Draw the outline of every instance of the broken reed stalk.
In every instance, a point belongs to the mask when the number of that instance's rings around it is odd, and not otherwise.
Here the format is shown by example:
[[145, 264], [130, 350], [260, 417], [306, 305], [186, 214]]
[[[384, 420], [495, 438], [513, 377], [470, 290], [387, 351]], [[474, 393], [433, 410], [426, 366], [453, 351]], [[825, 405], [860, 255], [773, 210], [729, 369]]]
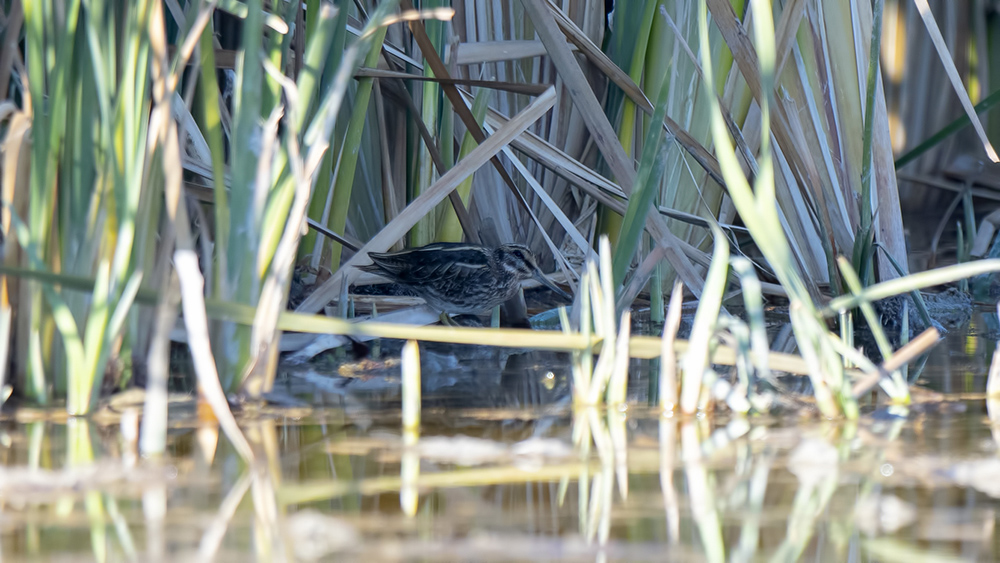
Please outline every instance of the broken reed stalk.
[[403, 398], [402, 403], [402, 423], [405, 431], [414, 431], [419, 428], [421, 416], [421, 374], [419, 348], [416, 340], [407, 340], [403, 348], [401, 357]]
[[421, 414], [421, 374], [419, 348], [416, 340], [408, 340], [404, 345], [401, 358], [402, 370], [402, 425], [404, 450], [400, 465], [400, 484], [399, 491], [401, 508], [406, 516], [413, 517], [417, 511], [419, 495], [416, 483], [420, 474], [420, 455], [415, 449], [419, 441]]
[[674, 285], [669, 302], [662, 337], [662, 343], [660, 363], [659, 400], [660, 408], [666, 411], [672, 411], [678, 405], [677, 360], [677, 355], [675, 351], [675, 342], [680, 325], [683, 293], [683, 284], [677, 280]]
[[[879, 368], [878, 373], [870, 375], [856, 382], [852, 389], [852, 393], [855, 398], [859, 398], [884, 379], [889, 380], [895, 372], [907, 364], [926, 352], [940, 340], [941, 336], [936, 328], [932, 327], [927, 329], [915, 338], [896, 351], [891, 358], [887, 359]], [[904, 397], [893, 397], [893, 399], [905, 401], [909, 398], [908, 394]], [[991, 376], [993, 367], [991, 363]]]

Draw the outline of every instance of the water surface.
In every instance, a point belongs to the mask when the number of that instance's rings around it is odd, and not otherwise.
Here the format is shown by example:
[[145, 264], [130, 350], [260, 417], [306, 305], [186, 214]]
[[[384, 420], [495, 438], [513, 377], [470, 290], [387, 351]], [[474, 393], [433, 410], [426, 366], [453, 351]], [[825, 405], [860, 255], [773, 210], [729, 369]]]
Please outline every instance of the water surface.
[[910, 409], [891, 409], [874, 397], [856, 422], [821, 420], [809, 409], [789, 409], [772, 416], [737, 417], [716, 413], [697, 418], [662, 416], [652, 405], [656, 385], [648, 363], [635, 363], [630, 373], [630, 407], [611, 412], [572, 408], [565, 356], [484, 347], [457, 351], [441, 345], [422, 345], [423, 417], [419, 435], [401, 432], [400, 379], [393, 343], [382, 342], [382, 363], [326, 363], [283, 369], [269, 406], [246, 405], [237, 415], [255, 453], [252, 464], [241, 458], [205, 412], [183, 397], [172, 405], [168, 456], [163, 461], [136, 457], [136, 403], [120, 397], [90, 420], [68, 420], [58, 412], [25, 409], [5, 413], [0, 440], [0, 554], [4, 560], [107, 561], [285, 560], [388, 561], [889, 561], [995, 560], [1000, 555], [994, 530], [1000, 494], [1000, 426], [993, 428], [982, 394], [996, 336], [987, 314], [975, 317], [968, 332], [953, 333], [932, 352], [918, 376], [921, 388]]

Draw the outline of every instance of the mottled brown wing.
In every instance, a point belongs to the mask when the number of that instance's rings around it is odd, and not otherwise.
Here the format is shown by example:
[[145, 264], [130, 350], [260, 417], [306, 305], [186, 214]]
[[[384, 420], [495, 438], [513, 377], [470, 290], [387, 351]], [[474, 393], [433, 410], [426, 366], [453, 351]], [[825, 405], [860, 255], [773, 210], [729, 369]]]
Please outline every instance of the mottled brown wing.
[[374, 264], [366, 267], [360, 267], [365, 271], [388, 274], [400, 283], [414, 285], [431, 283], [443, 278], [456, 278], [460, 279], [478, 277], [483, 272], [489, 269], [489, 252], [480, 247], [458, 243], [438, 243], [394, 253], [368, 253]]

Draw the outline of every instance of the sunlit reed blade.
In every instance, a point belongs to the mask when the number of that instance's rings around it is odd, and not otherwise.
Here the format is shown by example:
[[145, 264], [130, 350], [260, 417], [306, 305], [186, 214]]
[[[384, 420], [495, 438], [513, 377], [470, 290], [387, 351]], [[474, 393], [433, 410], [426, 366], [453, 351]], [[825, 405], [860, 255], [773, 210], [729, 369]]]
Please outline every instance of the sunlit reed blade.
[[683, 292], [683, 284], [678, 281], [674, 285], [668, 306], [662, 337], [662, 345], [660, 358], [659, 405], [665, 411], [672, 411], [678, 406], [678, 386], [677, 373], [678, 363], [674, 345], [681, 320]]
[[690, 414], [696, 411], [703, 389], [703, 378], [709, 363], [709, 348], [721, 307], [721, 302], [727, 279], [729, 252], [729, 243], [722, 230], [715, 226], [714, 231], [714, 247], [712, 264], [709, 270], [693, 324], [689, 348], [684, 357], [683, 364], [684, 371], [680, 395], [680, 406], [683, 413]]
[[626, 402], [627, 392], [629, 359], [629, 341], [631, 333], [631, 311], [626, 311], [622, 314], [619, 324], [619, 330], [616, 343], [614, 363], [608, 384], [607, 397], [607, 404], [613, 408], [622, 406]]
[[5, 304], [0, 305], [0, 395], [0, 410], [6, 401], [12, 388], [8, 382], [9, 351], [10, 341], [8, 337], [11, 333], [12, 319], [12, 311], [10, 307]]
[[614, 272], [616, 284], [620, 285], [624, 279], [626, 270], [638, 250], [648, 212], [653, 207], [654, 197], [660, 189], [660, 182], [666, 163], [664, 131], [657, 125], [663, 122], [670, 97], [669, 84], [665, 79], [661, 84], [651, 122], [645, 137], [633, 192], [630, 196], [628, 206], [619, 231], [614, 262]]
[[416, 341], [408, 340], [404, 346], [402, 354], [402, 380], [403, 398], [402, 411], [403, 429], [413, 431], [419, 428], [420, 424], [421, 396], [421, 377], [419, 347]]

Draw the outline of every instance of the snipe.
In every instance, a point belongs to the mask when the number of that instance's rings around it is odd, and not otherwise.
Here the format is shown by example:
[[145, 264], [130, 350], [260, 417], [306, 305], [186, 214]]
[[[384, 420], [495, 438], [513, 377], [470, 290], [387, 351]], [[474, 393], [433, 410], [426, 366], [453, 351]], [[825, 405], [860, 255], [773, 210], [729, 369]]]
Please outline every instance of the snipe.
[[475, 314], [484, 312], [512, 298], [525, 280], [533, 278], [568, 300], [573, 298], [541, 273], [534, 256], [528, 248], [519, 244], [506, 244], [494, 249], [482, 246], [458, 243], [435, 243], [426, 246], [393, 253], [368, 253], [373, 264], [359, 267], [364, 271], [378, 274], [408, 288], [430, 306], [446, 314]]

